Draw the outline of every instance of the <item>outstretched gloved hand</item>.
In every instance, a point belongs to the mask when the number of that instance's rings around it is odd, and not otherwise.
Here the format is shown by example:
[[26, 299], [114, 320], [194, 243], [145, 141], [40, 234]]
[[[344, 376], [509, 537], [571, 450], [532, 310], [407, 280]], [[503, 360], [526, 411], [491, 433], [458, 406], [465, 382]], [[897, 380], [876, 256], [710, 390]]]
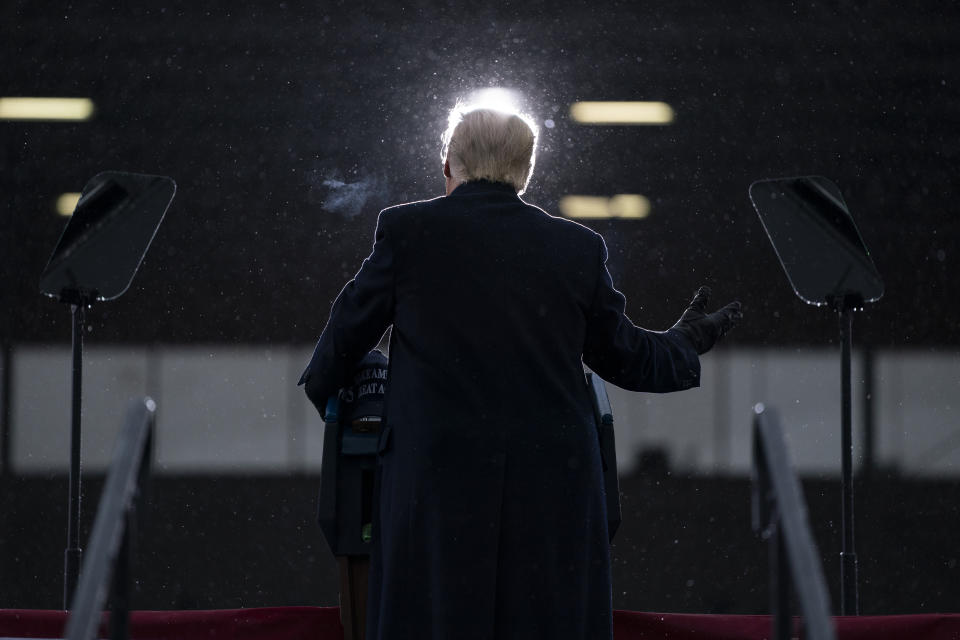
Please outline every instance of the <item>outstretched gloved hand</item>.
[[681, 334], [691, 342], [698, 354], [703, 354], [710, 350], [718, 340], [731, 330], [742, 317], [741, 306], [740, 302], [732, 302], [712, 313], [706, 313], [706, 305], [711, 294], [710, 287], [702, 286], [698, 290], [690, 304], [677, 322], [670, 330]]

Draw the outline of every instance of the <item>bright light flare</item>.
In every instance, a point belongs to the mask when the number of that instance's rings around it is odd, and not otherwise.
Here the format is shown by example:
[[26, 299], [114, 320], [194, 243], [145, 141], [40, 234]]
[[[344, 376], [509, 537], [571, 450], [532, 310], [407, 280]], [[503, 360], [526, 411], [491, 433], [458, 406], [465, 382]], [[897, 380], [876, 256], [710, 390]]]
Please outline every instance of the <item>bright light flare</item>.
[[51, 121], [66, 120], [79, 121], [91, 119], [94, 111], [94, 105], [91, 99], [85, 98], [47, 98], [25, 97], [6, 97], [0, 99], [0, 120], [44, 120]]
[[72, 215], [81, 196], [80, 193], [69, 192], [61, 194], [57, 199], [55, 207], [58, 214], [62, 216], [70, 216]]
[[565, 196], [560, 199], [559, 206], [561, 213], [564, 217], [575, 219], [642, 219], [648, 217], [650, 212], [650, 202], [646, 197], [636, 194], [618, 194], [611, 197], [574, 195]]
[[601, 102], [577, 102], [572, 104], [570, 108], [570, 114], [574, 121], [583, 124], [619, 125], [660, 125], [672, 123], [675, 115], [671, 106], [663, 102]]
[[522, 98], [520, 93], [514, 90], [498, 87], [492, 87], [478, 90], [471, 93], [466, 102], [472, 108], [486, 108], [511, 113], [520, 113], [524, 110], [521, 108]]

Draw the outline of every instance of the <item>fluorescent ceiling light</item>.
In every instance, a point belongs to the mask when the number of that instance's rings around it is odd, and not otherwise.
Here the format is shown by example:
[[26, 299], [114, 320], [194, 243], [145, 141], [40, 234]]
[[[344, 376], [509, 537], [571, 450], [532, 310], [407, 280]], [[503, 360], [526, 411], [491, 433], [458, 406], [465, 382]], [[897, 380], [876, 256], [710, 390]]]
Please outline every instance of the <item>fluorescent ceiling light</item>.
[[576, 102], [570, 106], [570, 115], [575, 121], [584, 124], [607, 124], [611, 125], [626, 124], [670, 124], [674, 119], [674, 112], [670, 105], [663, 102]]
[[87, 98], [41, 98], [19, 97], [0, 98], [0, 120], [87, 120], [92, 116], [94, 109], [93, 102]]
[[56, 209], [57, 213], [63, 216], [71, 216], [74, 211], [81, 196], [81, 194], [79, 193], [70, 192], [61, 194], [57, 199], [56, 204]]
[[650, 212], [650, 202], [646, 197], [636, 194], [619, 194], [611, 197], [573, 195], [565, 196], [560, 199], [559, 206], [561, 213], [564, 217], [576, 219], [609, 219], [613, 218], [632, 219], [640, 219], [648, 217]]

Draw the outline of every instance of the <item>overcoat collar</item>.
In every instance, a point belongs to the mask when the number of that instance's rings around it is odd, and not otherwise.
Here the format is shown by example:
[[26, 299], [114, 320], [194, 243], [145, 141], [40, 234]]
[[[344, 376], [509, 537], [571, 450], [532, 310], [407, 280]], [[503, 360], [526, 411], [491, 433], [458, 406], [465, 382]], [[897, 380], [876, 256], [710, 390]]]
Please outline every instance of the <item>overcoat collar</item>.
[[516, 196], [516, 190], [511, 184], [481, 180], [477, 180], [461, 184], [452, 191], [449, 197], [475, 194], [488, 192], [501, 193], [507, 193]]

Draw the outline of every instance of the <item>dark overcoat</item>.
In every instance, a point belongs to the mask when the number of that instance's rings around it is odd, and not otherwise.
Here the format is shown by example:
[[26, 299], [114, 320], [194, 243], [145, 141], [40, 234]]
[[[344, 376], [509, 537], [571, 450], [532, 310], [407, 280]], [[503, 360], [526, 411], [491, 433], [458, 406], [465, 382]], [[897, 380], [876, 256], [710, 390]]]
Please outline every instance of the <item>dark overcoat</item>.
[[303, 379], [312, 398], [320, 404], [348, 381], [353, 367], [392, 323], [390, 369], [378, 468], [379, 508], [375, 514], [368, 610], [368, 639], [611, 638], [612, 632], [611, 587], [605, 495], [598, 441], [583, 364], [613, 384], [636, 391], [668, 392], [698, 386], [700, 366], [696, 352], [682, 336], [637, 328], [624, 314], [625, 298], [614, 288], [606, 266], [606, 246], [598, 233], [523, 202], [509, 185], [481, 181], [463, 184], [446, 197], [388, 208], [380, 214], [372, 252], [338, 297]]

